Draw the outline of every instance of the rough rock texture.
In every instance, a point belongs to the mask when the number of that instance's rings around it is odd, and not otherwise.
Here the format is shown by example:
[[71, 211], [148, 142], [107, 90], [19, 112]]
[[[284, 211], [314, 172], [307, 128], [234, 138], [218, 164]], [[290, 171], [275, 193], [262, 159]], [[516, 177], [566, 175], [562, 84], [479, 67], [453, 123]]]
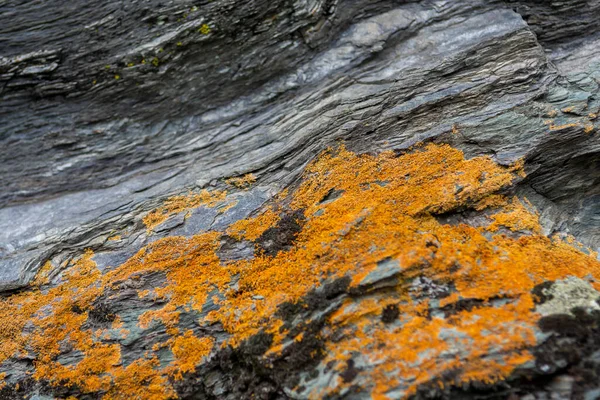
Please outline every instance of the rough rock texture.
[[[600, 1], [482, 1], [304, 0], [85, 2], [7, 0], [0, 7], [0, 287], [4, 296], [0, 316], [0, 372], [5, 382], [0, 398], [234, 398], [455, 398], [600, 398], [599, 313], [593, 298], [600, 285], [596, 251], [600, 250], [600, 23]], [[409, 333], [424, 340], [389, 350], [385, 360], [374, 355]], [[461, 233], [473, 247], [459, 247], [458, 233], [466, 224], [476, 230]], [[366, 332], [367, 342], [350, 343], [359, 328]], [[505, 262], [524, 274], [518, 277], [497, 266]], [[333, 145], [331, 164], [317, 157]], [[433, 376], [413, 376], [413, 369], [431, 371]], [[353, 178], [341, 165], [365, 174]], [[323, 176], [315, 165], [336, 172]], [[479, 274], [463, 272], [484, 264]], [[465, 326], [470, 319], [490, 324]], [[384, 369], [392, 361], [403, 367]], [[422, 348], [412, 360], [405, 355]]]

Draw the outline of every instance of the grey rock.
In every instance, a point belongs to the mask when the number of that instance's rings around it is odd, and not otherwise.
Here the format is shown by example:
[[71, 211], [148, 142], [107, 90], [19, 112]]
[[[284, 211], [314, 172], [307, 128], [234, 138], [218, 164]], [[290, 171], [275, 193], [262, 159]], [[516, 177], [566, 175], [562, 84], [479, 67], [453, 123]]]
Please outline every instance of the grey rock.
[[368, 273], [359, 283], [358, 287], [363, 288], [377, 287], [378, 288], [386, 286], [393, 286], [393, 278], [397, 277], [402, 271], [402, 269], [398, 260], [392, 259], [386, 259], [377, 263], [376, 268]]

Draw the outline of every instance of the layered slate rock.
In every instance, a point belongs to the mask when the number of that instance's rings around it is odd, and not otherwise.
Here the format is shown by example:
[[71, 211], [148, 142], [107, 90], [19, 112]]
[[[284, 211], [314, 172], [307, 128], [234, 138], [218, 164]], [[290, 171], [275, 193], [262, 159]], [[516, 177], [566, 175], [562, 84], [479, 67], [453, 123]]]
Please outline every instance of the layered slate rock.
[[595, 2], [449, 1], [379, 2], [293, 1], [236, 3], [222, 0], [196, 3], [60, 3], [52, 7], [14, 0], [2, 6], [1, 103], [0, 284], [3, 290], [0, 329], [4, 397], [79, 398], [445, 398], [594, 398], [598, 396], [597, 323], [599, 220], [598, 58], [595, 21], [599, 7]]
[[[31, 377], [45, 386], [41, 393], [109, 398], [252, 397], [256, 395], [313, 398], [344, 396], [395, 398], [416, 395], [447, 395], [452, 388], [481, 383], [493, 387], [516, 374], [532, 379], [542, 374], [534, 367], [537, 347], [548, 344], [547, 320], [576, 307], [598, 313], [600, 260], [571, 237], [545, 237], [530, 203], [511, 194], [514, 184], [525, 176], [522, 161], [505, 168], [484, 156], [466, 160], [461, 152], [446, 145], [428, 144], [401, 154], [358, 155], [343, 148], [326, 152], [306, 168], [301, 181], [288, 192], [279, 193], [250, 216], [219, 228], [218, 222], [236, 213], [241, 196], [205, 191], [172, 197], [144, 218], [149, 240], [134, 254], [113, 259], [115, 251], [86, 252], [80, 257], [54, 267], [49, 260], [26, 290], [5, 298], [0, 319], [6, 339], [0, 349], [6, 380], [19, 381]], [[213, 209], [213, 226], [187, 236], [183, 230], [195, 213]], [[139, 235], [126, 229], [108, 239], [112, 242], [126, 242]], [[247, 187], [254, 179], [250, 175], [230, 182]], [[463, 215], [463, 221], [448, 221], [448, 214]], [[21, 393], [15, 383], [6, 393]], [[245, 381], [233, 379], [241, 374]]]

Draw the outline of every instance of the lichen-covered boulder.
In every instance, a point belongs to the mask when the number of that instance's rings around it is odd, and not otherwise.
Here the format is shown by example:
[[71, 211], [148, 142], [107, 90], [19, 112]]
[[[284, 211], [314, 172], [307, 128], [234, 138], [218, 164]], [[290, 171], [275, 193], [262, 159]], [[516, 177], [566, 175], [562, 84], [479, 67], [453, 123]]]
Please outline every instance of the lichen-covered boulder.
[[594, 22], [600, 15], [600, 1], [465, 1], [249, 1], [243, 4], [226, 0], [163, 3], [63, 2], [42, 5], [16, 0], [0, 6], [3, 35], [0, 58], [0, 176], [0, 398], [56, 399], [251, 399], [398, 399], [402, 398], [589, 399], [600, 397], [600, 217], [600, 140], [598, 134], [600, 55]]

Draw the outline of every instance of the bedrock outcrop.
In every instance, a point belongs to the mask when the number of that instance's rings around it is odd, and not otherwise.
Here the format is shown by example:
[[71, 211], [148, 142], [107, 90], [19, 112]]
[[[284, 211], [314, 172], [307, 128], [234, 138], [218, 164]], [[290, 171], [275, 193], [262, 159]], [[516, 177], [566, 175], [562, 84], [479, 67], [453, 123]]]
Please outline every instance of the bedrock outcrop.
[[599, 398], [600, 250], [600, 1], [425, 1], [305, 0], [93, 2], [81, 1], [43, 3], [11, 0], [0, 5], [0, 350], [1, 398], [220, 398], [433, 398], [590, 399]]

